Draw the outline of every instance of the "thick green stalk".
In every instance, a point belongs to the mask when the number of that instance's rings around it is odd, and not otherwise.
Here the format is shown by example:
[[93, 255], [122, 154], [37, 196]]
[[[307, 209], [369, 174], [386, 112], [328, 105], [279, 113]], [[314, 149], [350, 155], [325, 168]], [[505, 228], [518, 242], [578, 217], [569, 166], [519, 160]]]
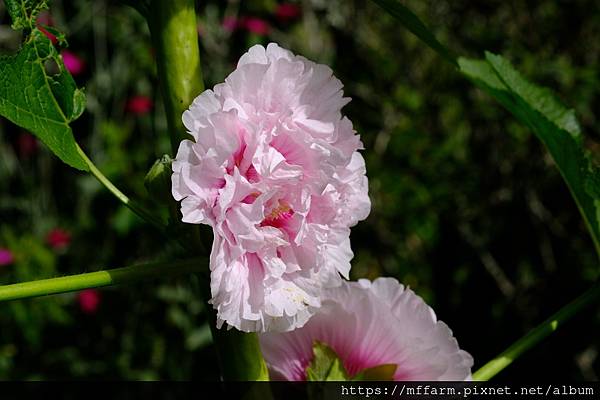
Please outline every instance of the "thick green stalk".
[[[257, 335], [253, 333], [244, 333], [234, 329], [228, 330], [224, 327], [221, 329], [212, 329], [214, 342], [218, 350], [224, 380], [229, 381], [269, 381], [268, 372], [260, 348]], [[213, 323], [210, 327], [214, 327]]]
[[[226, 381], [269, 381], [268, 372], [260, 348], [257, 335], [254, 333], [244, 333], [235, 329], [228, 330], [224, 325], [221, 329], [216, 329], [216, 313], [214, 310], [210, 312], [212, 321], [210, 325], [214, 344], [215, 344], [223, 378]], [[211, 297], [208, 282], [205, 281], [202, 287], [203, 296], [208, 299]]]
[[178, 274], [202, 271], [206, 266], [208, 261], [204, 258], [195, 258], [186, 260], [171, 262], [160, 262], [113, 269], [67, 276], [26, 282], [8, 285], [0, 286], [0, 301], [4, 301], [29, 298], [76, 291], [91, 288], [134, 282], [145, 279], [172, 276]]
[[[197, 96], [204, 90], [200, 63], [196, 17], [193, 0], [150, 0], [147, 18], [155, 48], [158, 68], [158, 75], [163, 96], [173, 153], [177, 151], [180, 141], [187, 137], [181, 119], [183, 113]], [[253, 333], [243, 333], [233, 330], [216, 330], [213, 325], [213, 335], [220, 361], [224, 380], [267, 380], [268, 376], [266, 368], [258, 343], [257, 335]], [[210, 300], [210, 290], [205, 290], [203, 294], [206, 300]], [[196, 234], [195, 239], [201, 247], [200, 236]], [[177, 214], [173, 220], [180, 220]]]
[[183, 113], [197, 96], [204, 90], [200, 62], [197, 27], [194, 0], [151, 0], [149, 10], [148, 21], [153, 43], [155, 47], [159, 79], [164, 101], [169, 131], [173, 153], [176, 153], [179, 144], [186, 135], [181, 119]]
[[569, 320], [573, 316], [586, 306], [592, 303], [600, 297], [600, 281], [583, 294], [565, 306], [545, 321], [509, 347], [509, 348], [492, 360], [487, 363], [473, 374], [473, 380], [482, 381], [487, 381], [493, 377], [509, 365], [523, 353], [534, 346]]

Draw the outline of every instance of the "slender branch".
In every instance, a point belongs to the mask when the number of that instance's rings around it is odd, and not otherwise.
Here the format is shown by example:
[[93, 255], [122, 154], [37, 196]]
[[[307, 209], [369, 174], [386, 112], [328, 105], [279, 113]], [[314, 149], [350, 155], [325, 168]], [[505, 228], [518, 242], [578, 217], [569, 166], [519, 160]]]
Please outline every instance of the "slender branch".
[[133, 211], [133, 212], [146, 221], [150, 223], [162, 232], [165, 230], [165, 225], [160, 219], [146, 209], [140, 204], [133, 200], [132, 200], [119, 190], [96, 166], [89, 158], [81, 148], [77, 144], [77, 150], [89, 168], [91, 174], [122, 203]]
[[91, 288], [136, 282], [140, 280], [193, 272], [198, 272], [206, 269], [207, 261], [204, 257], [171, 262], [159, 262], [112, 269], [55, 278], [45, 279], [0, 286], [0, 301], [8, 301], [76, 291]]
[[531, 331], [526, 335], [514, 343], [497, 357], [487, 363], [473, 374], [473, 380], [484, 381], [488, 380], [493, 377], [509, 365], [523, 353], [538, 343], [550, 334], [555, 331], [586, 306], [591, 304], [600, 297], [600, 280], [596, 284], [580, 296], [562, 308], [545, 321]]

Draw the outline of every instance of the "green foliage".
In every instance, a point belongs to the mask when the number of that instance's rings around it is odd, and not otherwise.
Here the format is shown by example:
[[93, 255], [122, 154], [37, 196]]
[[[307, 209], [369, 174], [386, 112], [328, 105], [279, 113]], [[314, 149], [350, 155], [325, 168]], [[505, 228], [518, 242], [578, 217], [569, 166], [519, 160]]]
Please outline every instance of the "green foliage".
[[[62, 161], [75, 168], [88, 171], [87, 165], [80, 155], [69, 124], [80, 116], [85, 108], [85, 95], [76, 85], [51, 42], [42, 32], [34, 28], [20, 51], [14, 55], [0, 57], [0, 74], [3, 78], [0, 84], [0, 114], [12, 122], [32, 132], [46, 144]], [[59, 72], [49, 72], [57, 67]]]
[[[522, 77], [506, 59], [486, 51], [485, 61], [458, 58], [458, 64], [460, 71], [499, 102], [523, 123], [531, 129], [546, 147], [570, 190], [591, 234], [597, 255], [600, 256], [600, 201], [597, 196], [600, 191], [598, 169], [591, 163], [588, 155], [582, 144], [581, 130], [574, 111], [561, 105], [548, 89], [534, 85]], [[432, 46], [431, 40], [434, 36], [427, 30], [416, 16], [393, 1], [384, 1], [384, 7], [393, 15], [410, 31], [447, 58], [443, 47]], [[482, 260], [486, 267], [496, 278], [501, 289], [509, 296], [511, 291], [509, 281], [493, 259], [483, 250]], [[513, 345], [522, 347], [521, 352], [536, 345], [543, 335], [534, 336], [546, 328], [543, 324]], [[487, 379], [502, 370], [507, 364], [489, 368], [496, 360], [484, 366], [489, 369], [483, 375]], [[477, 246], [478, 239], [464, 227], [465, 237]], [[425, 34], [415, 32], [414, 23], [418, 24]], [[404, 14], [410, 14], [415, 20], [407, 20]], [[558, 313], [569, 310], [570, 306], [564, 306]], [[526, 340], [531, 335], [537, 340]], [[497, 359], [502, 360], [506, 359], [503, 354]], [[378, 0], [373, 0], [377, 3], [383, 3]]]
[[527, 81], [503, 57], [487, 52], [484, 60], [474, 60], [462, 58], [458, 61], [462, 72], [483, 90], [497, 100], [523, 123], [529, 127], [546, 146], [572, 193], [589, 227], [597, 249], [600, 253], [600, 225], [596, 219], [597, 211], [593, 197], [588, 193], [598, 191], [596, 184], [588, 178], [591, 168], [581, 143], [581, 131], [573, 110], [566, 108], [560, 104], [548, 89], [537, 86]]
[[[43, 329], [49, 325], [65, 325], [72, 322], [70, 315], [64, 310], [65, 298], [48, 298], [47, 301], [39, 300], [33, 302], [12, 302], [4, 304], [5, 309], [0, 318], [0, 324], [10, 323], [15, 329], [3, 331], [1, 342], [6, 343], [16, 339], [17, 334], [26, 339], [30, 346], [35, 350], [39, 350], [43, 344]], [[0, 274], [0, 285], [50, 277], [57, 273], [56, 260], [51, 250], [46, 247], [33, 235], [22, 235], [18, 237], [7, 227], [0, 227], [0, 243], [5, 243], [11, 248], [15, 255], [15, 265], [7, 273]], [[0, 377], [3, 372], [0, 367]], [[3, 355], [0, 355], [0, 363]]]
[[[581, 130], [574, 111], [563, 106], [548, 89], [534, 85], [525, 79], [501, 56], [486, 52], [485, 60], [475, 60], [462, 57], [458, 59], [458, 65], [461, 72], [498, 101], [522, 122], [529, 127], [546, 146], [570, 189], [592, 235], [597, 252], [600, 256], [600, 215], [593, 193], [600, 191], [590, 170], [592, 169], [581, 143]], [[409, 30], [449, 61], [456, 63], [454, 58], [412, 11], [395, 0], [373, 0], [396, 18]]]
[[313, 358], [306, 371], [308, 381], [347, 381], [349, 377], [340, 359], [333, 349], [321, 342], [315, 341], [313, 344]]

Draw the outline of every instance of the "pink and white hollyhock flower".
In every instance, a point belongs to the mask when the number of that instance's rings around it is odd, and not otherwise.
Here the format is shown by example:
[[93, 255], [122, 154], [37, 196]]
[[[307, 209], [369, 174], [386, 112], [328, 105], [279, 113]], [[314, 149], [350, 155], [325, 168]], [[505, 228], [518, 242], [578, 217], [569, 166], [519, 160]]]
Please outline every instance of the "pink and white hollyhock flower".
[[343, 97], [341, 81], [332, 76], [331, 68], [307, 60], [271, 43], [265, 48], [257, 44], [241, 57], [236, 68], [223, 83], [202, 93], [183, 115], [183, 121], [195, 141], [183, 140], [173, 163], [172, 192], [176, 200], [180, 200], [184, 222], [208, 224], [213, 228], [214, 240], [210, 259], [212, 303], [217, 312], [219, 328], [224, 322], [242, 331], [287, 331], [303, 325], [320, 305], [321, 289], [340, 285], [343, 277], [348, 278], [352, 253], [349, 240], [350, 228], [369, 214], [370, 204], [364, 159], [357, 151], [362, 145], [349, 120], [341, 115], [341, 108], [350, 100]]
[[343, 286], [325, 291], [320, 310], [301, 328], [291, 332], [281, 333], [268, 332], [259, 335], [260, 345], [272, 379], [297, 381], [306, 379], [306, 370], [312, 361], [314, 341], [321, 341], [335, 351], [349, 375], [353, 376], [365, 369], [387, 364], [395, 364], [397, 368], [393, 376], [394, 380], [426, 381], [443, 380], [470, 380], [473, 360], [469, 354], [459, 349], [458, 344], [447, 325], [437, 319], [435, 313], [419, 296], [392, 278], [379, 278], [372, 282], [364, 279], [357, 282], [345, 282]]

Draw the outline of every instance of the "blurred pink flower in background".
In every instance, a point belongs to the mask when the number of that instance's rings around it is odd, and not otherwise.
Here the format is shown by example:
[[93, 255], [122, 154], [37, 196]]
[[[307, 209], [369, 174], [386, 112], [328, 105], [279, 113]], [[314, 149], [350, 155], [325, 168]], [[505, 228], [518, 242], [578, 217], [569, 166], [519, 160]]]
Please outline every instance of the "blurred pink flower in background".
[[232, 32], [236, 30], [239, 26], [239, 19], [233, 16], [225, 16], [222, 22], [222, 25], [223, 29], [229, 32]]
[[100, 304], [101, 299], [100, 292], [96, 289], [86, 289], [78, 293], [77, 298], [80, 308], [84, 313], [89, 314], [95, 314]]
[[208, 224], [213, 228], [214, 240], [210, 259], [212, 303], [217, 312], [218, 328], [224, 323], [243, 331], [287, 331], [303, 325], [320, 305], [321, 289], [341, 285], [342, 276], [348, 278], [352, 253], [350, 246], [350, 228], [369, 214], [370, 204], [364, 159], [358, 152], [362, 144], [350, 121], [341, 115], [341, 108], [351, 100], [343, 96], [342, 85], [328, 66], [314, 63], [272, 43], [265, 48], [257, 44], [241, 57], [236, 68], [223, 83], [203, 92], [183, 115], [183, 123], [195, 140], [182, 140], [173, 164], [172, 195], [180, 204], [184, 222]]
[[303, 327], [290, 332], [280, 333], [270, 332], [259, 335], [260, 345], [272, 379], [279, 380], [306, 380], [306, 370], [313, 358], [313, 345], [315, 341], [322, 342], [335, 351], [349, 375], [353, 376], [365, 369], [388, 364], [396, 364], [393, 380], [425, 381], [446, 380], [459, 381], [471, 379], [472, 357], [460, 348], [447, 325], [437, 319], [433, 310], [416, 294], [392, 278], [379, 278], [372, 282], [364, 279], [354, 282], [344, 282], [341, 287], [323, 291], [322, 307]]
[[59, 228], [55, 228], [48, 233], [46, 237], [46, 241], [53, 249], [58, 250], [62, 250], [66, 248], [70, 244], [71, 240], [71, 234], [67, 231]]
[[17, 138], [17, 142], [16, 144], [18, 153], [21, 157], [26, 159], [31, 157], [38, 149], [38, 142], [36, 138], [32, 134], [25, 132], [21, 132]]
[[244, 29], [250, 32], [260, 36], [267, 36], [270, 32], [271, 28], [268, 22], [260, 18], [256, 17], [243, 17], [239, 18], [232, 16], [227, 16], [222, 20], [222, 25], [223, 29], [231, 33], [239, 29]]
[[206, 30], [204, 24], [201, 22], [203, 21], [198, 21], [196, 29], [199, 36], [202, 37], [205, 35]]
[[81, 74], [85, 69], [85, 62], [75, 54], [68, 50], [62, 50], [61, 55], [65, 66], [68, 71], [74, 76]]
[[53, 26], [54, 22], [49, 12], [45, 11], [39, 14], [36, 21], [37, 28], [52, 41], [53, 45], [57, 43], [57, 39], [56, 36], [49, 32], [44, 26]]
[[43, 11], [38, 14], [36, 22], [43, 25], [49, 26], [53, 26], [54, 22], [50, 12], [46, 11]]
[[248, 30], [250, 32], [262, 36], [268, 35], [271, 29], [269, 24], [264, 20], [257, 17], [244, 17], [240, 22], [241, 26]]
[[7, 249], [3, 248], [0, 248], [0, 266], [6, 266], [12, 264], [14, 261], [14, 257], [11, 251]]
[[276, 8], [275, 13], [276, 18], [282, 22], [288, 22], [299, 17], [301, 12], [301, 10], [299, 6], [293, 3], [283, 3], [278, 5]]
[[129, 99], [126, 104], [126, 111], [136, 115], [142, 115], [147, 113], [151, 111], [153, 107], [153, 103], [152, 99], [146, 96], [141, 95], [137, 95]]

